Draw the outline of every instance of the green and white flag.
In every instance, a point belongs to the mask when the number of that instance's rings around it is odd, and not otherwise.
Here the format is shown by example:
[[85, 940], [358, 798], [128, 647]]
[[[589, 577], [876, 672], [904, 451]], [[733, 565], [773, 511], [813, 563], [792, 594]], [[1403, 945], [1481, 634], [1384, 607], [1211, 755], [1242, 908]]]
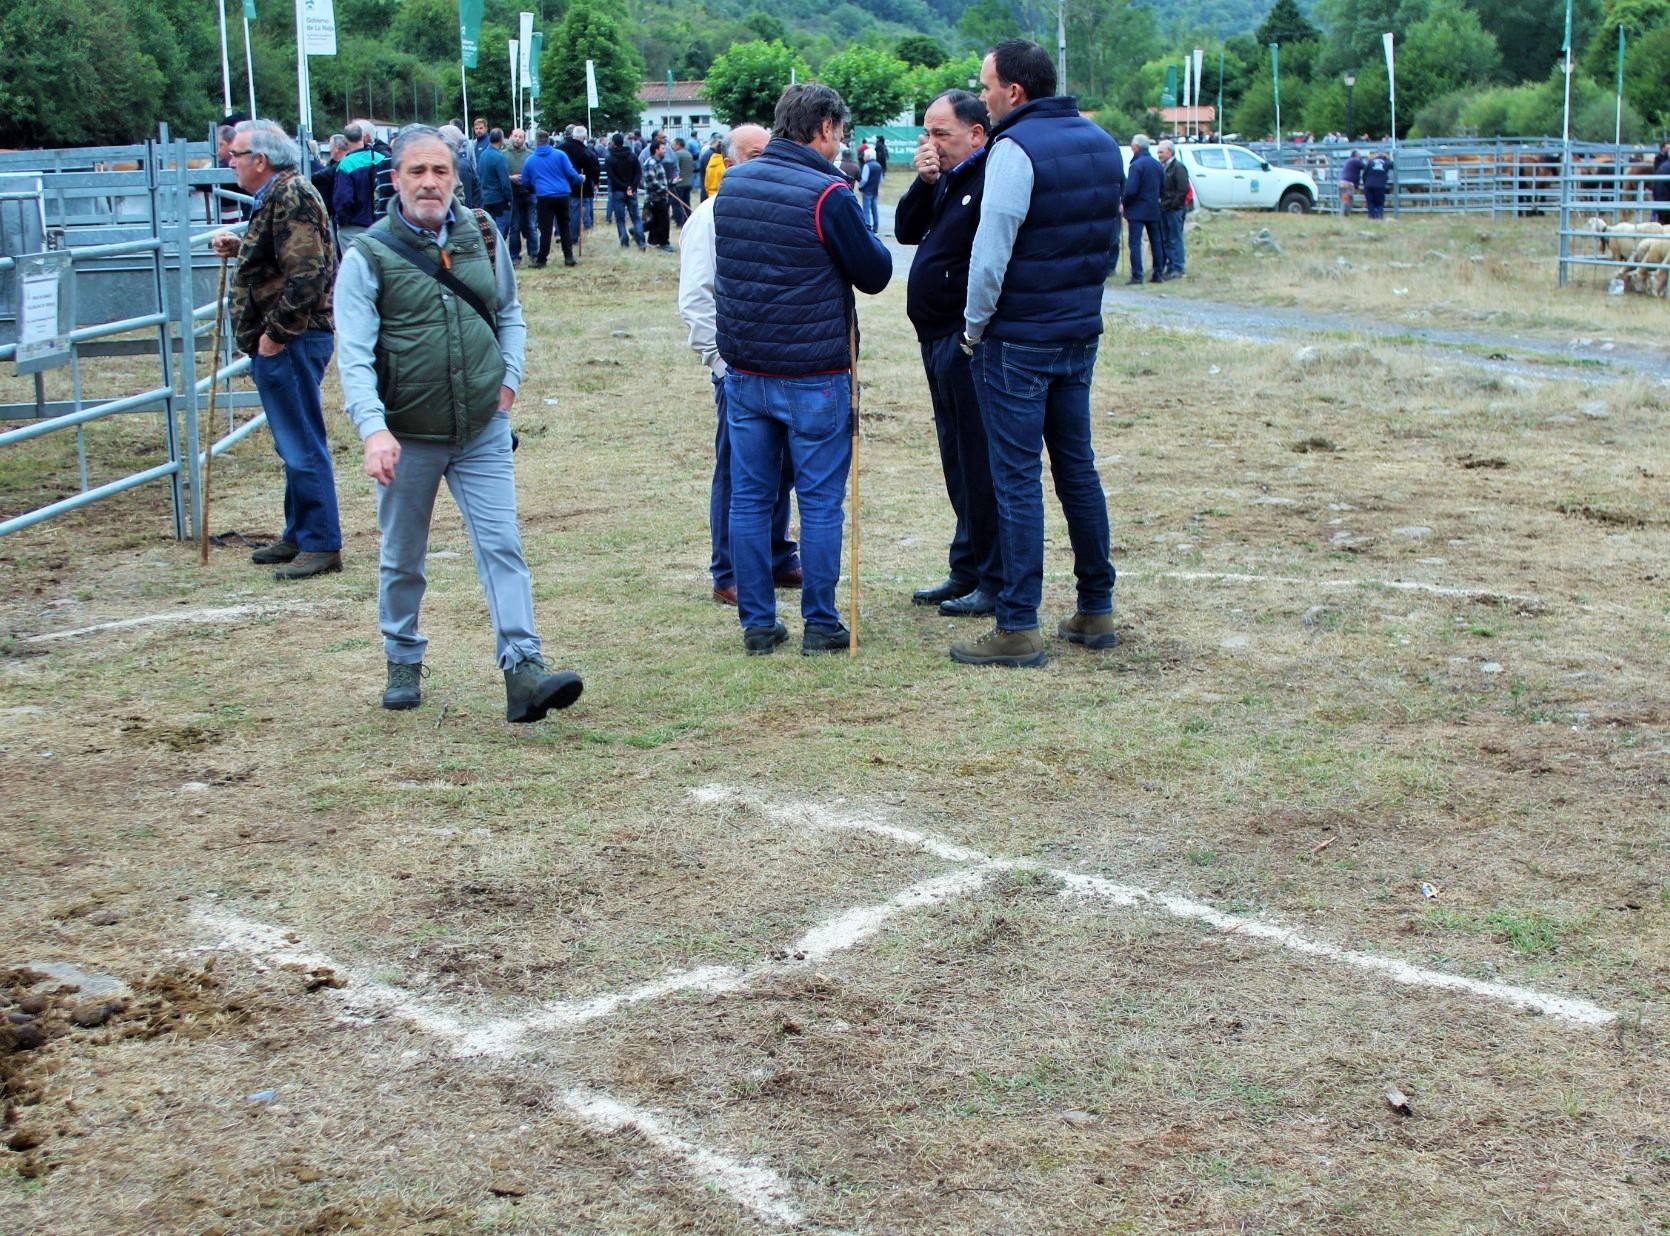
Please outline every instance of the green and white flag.
[[537, 100], [540, 96], [540, 62], [544, 37], [542, 31], [537, 31], [532, 35], [529, 62], [529, 76], [527, 84], [531, 97]]
[[257, 18], [255, 0], [243, 0], [244, 18], [249, 21], [255, 21]]
[[1169, 65], [1166, 70], [1165, 81], [1161, 95], [1160, 104], [1163, 109], [1177, 106], [1178, 75], [1176, 65]]
[[1276, 140], [1279, 144], [1282, 139], [1280, 116], [1279, 65], [1279, 43], [1273, 42], [1269, 45], [1271, 54], [1272, 70], [1272, 91], [1276, 130], [1275, 135]]
[[482, 23], [484, 0], [459, 0], [460, 22], [461, 60], [464, 68], [473, 69], [477, 67], [478, 61], [480, 27]]

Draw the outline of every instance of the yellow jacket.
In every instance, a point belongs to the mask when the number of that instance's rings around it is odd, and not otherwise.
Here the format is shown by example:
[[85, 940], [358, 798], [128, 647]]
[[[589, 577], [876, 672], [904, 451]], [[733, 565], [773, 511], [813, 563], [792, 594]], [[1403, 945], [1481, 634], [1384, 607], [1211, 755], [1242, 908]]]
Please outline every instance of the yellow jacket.
[[717, 153], [709, 159], [704, 174], [704, 190], [706, 195], [711, 196], [717, 193], [726, 170], [726, 163], [723, 156]]

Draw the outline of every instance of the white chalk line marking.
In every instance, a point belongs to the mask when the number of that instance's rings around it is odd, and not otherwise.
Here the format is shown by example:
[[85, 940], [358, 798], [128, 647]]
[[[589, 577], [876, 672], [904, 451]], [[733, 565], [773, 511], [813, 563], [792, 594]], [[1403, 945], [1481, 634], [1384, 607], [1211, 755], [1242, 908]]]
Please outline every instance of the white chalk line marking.
[[140, 616], [27, 637], [23, 642], [30, 643], [59, 641], [104, 632], [167, 624], [212, 623], [256, 616], [266, 616], [298, 611], [311, 606], [286, 603], [251, 603]]
[[[1483, 587], [1475, 588], [1448, 586], [1419, 581], [1370, 579], [1311, 579], [1239, 573], [1199, 572], [1160, 572], [1157, 577], [1191, 582], [1264, 583], [1332, 589], [1380, 589], [1410, 592], [1419, 592], [1441, 597], [1494, 602], [1512, 602], [1535, 606], [1544, 606], [1548, 603], [1542, 598], [1530, 595], [1505, 592]], [[1130, 577], [1141, 578], [1141, 574], [1131, 573]]]
[[[451, 1045], [459, 1054], [513, 1055], [525, 1023], [502, 1019], [472, 1023], [434, 1009], [422, 1001], [389, 985], [356, 975], [350, 967], [293, 943], [281, 929], [233, 914], [201, 908], [192, 914], [193, 923], [219, 936], [212, 948], [237, 951], [270, 964], [327, 968], [350, 980], [342, 998], [351, 1007], [372, 1007], [408, 1023]], [[657, 1114], [590, 1088], [561, 1084], [557, 1094], [564, 1107], [585, 1124], [608, 1133], [633, 1128], [651, 1144], [690, 1173], [760, 1219], [777, 1227], [795, 1227], [805, 1223], [802, 1213], [792, 1200], [792, 1186], [767, 1166], [740, 1160], [710, 1149], [670, 1130]]]
[[744, 990], [777, 975], [823, 962], [837, 953], [851, 949], [882, 930], [891, 919], [903, 913], [934, 905], [974, 891], [1000, 869], [990, 865], [947, 872], [910, 886], [883, 903], [846, 910], [810, 928], [783, 951], [784, 958], [752, 967], [707, 966], [670, 974], [624, 991], [547, 1005], [526, 1020], [529, 1030], [554, 1030], [572, 1027], [612, 1014], [621, 1008], [685, 991], [720, 994]]
[[1126, 907], [1154, 907], [1180, 919], [1199, 922], [1225, 933], [1261, 939], [1299, 953], [1341, 963], [1385, 976], [1400, 984], [1463, 992], [1582, 1025], [1604, 1025], [1616, 1020], [1617, 1013], [1586, 1000], [1550, 994], [1515, 985], [1459, 976], [1313, 939], [1285, 926], [1247, 916], [1228, 913], [1193, 899], [1042, 864], [1033, 860], [995, 857], [909, 829], [900, 828], [863, 815], [836, 811], [817, 803], [799, 802], [777, 804], [730, 787], [711, 785], [691, 790], [691, 796], [702, 803], [747, 805], [777, 819], [826, 830], [868, 832], [941, 857], [954, 853], [993, 870], [1024, 870], [1046, 873], [1064, 882], [1064, 896], [1091, 897]]

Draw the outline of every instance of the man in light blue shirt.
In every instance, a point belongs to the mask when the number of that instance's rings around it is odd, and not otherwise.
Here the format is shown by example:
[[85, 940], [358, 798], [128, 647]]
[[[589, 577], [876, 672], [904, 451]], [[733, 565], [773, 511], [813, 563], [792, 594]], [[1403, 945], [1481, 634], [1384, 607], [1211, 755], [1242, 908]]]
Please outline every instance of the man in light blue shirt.
[[339, 371], [348, 413], [364, 442], [364, 470], [378, 485], [378, 517], [382, 535], [378, 612], [389, 669], [383, 707], [409, 709], [419, 705], [426, 639], [418, 630], [419, 607], [426, 585], [424, 567], [435, 495], [444, 477], [464, 517], [497, 639], [497, 660], [505, 676], [508, 721], [528, 723], [575, 702], [583, 688], [577, 674], [547, 671], [534, 623], [531, 582], [518, 529], [509, 414], [523, 373], [526, 332], [511, 261], [490, 220], [455, 206], [455, 152], [436, 130], [415, 125], [401, 131], [392, 147], [397, 200], [385, 218], [349, 246], [337, 280]]

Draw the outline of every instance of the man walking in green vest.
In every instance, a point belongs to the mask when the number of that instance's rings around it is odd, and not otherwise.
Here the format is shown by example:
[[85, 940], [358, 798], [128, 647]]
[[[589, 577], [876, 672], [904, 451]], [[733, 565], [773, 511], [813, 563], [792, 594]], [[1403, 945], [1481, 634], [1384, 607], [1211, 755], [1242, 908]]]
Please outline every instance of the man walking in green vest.
[[417, 631], [429, 531], [438, 486], [444, 477], [463, 516], [497, 636], [497, 660], [505, 676], [508, 721], [528, 723], [573, 703], [584, 689], [577, 674], [547, 670], [534, 624], [531, 583], [517, 522], [509, 412], [521, 379], [527, 333], [510, 258], [489, 217], [455, 205], [457, 174], [453, 149], [434, 128], [412, 124], [399, 132], [391, 149], [397, 199], [385, 217], [347, 247], [336, 287], [339, 369], [347, 410], [363, 440], [365, 472], [378, 484], [378, 516], [381, 533], [379, 616], [388, 664], [384, 708], [409, 709], [419, 705], [426, 638]]

